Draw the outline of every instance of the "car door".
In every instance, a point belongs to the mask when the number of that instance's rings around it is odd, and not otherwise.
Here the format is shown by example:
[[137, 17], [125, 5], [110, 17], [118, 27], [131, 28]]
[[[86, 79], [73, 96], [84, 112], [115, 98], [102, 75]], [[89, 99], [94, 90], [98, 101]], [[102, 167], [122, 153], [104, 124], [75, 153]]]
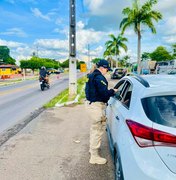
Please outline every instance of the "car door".
[[110, 98], [109, 102], [108, 100], [108, 105], [106, 111], [107, 121], [108, 127], [110, 131], [111, 132], [112, 132], [113, 120], [115, 118], [116, 110], [115, 111], [116, 107], [117, 107], [121, 104], [119, 102], [122, 92], [123, 92], [123, 88], [125, 83], [125, 80], [122, 80], [121, 82], [120, 80], [114, 88], [118, 89], [118, 93], [117, 91], [114, 96]]
[[119, 105], [114, 107], [114, 117], [112, 131], [114, 135], [113, 139], [114, 139], [115, 142], [119, 142], [119, 139], [123, 142], [124, 135], [123, 135], [125, 131], [124, 132], [124, 127], [126, 127], [126, 125], [125, 121], [129, 115], [129, 111], [131, 98], [132, 86], [129, 82], [130, 81], [126, 81], [123, 87], [123, 90], [119, 99], [117, 99], [117, 101]]
[[121, 81], [123, 82], [117, 84], [116, 87], [117, 89], [118, 87], [118, 91], [112, 99], [111, 97], [111, 101], [109, 103], [111, 114], [110, 130], [112, 135], [112, 138], [114, 142], [117, 142], [119, 140], [117, 139], [119, 136], [120, 128], [122, 124], [123, 123], [126, 116], [127, 110], [128, 112], [129, 104], [130, 104], [128, 101], [127, 105], [125, 104], [127, 100], [127, 93], [130, 88], [131, 87], [129, 82], [125, 80]]

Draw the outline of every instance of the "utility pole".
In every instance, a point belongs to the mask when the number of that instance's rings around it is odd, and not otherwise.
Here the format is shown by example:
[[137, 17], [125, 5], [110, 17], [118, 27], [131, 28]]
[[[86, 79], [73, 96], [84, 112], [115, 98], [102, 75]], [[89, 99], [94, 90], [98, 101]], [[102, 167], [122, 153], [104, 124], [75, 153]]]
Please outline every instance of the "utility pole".
[[37, 54], [36, 55], [38, 58], [38, 44], [36, 48], [37, 50]]
[[90, 47], [88, 43], [88, 69], [90, 69]]
[[70, 11], [69, 34], [69, 95], [72, 96], [77, 94], [77, 81], [76, 64], [76, 18], [75, 1], [77, 0], [70, 0]]

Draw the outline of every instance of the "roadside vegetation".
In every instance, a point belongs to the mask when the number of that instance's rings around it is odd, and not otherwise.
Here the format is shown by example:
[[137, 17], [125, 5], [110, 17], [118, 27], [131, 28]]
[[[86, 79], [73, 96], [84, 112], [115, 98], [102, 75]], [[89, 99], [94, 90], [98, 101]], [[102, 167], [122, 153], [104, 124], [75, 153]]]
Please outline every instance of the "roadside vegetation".
[[74, 101], [77, 96], [78, 98], [78, 102], [74, 102], [77, 104], [79, 104], [83, 103], [83, 101], [85, 97], [84, 89], [86, 80], [86, 77], [81, 77], [83, 78], [78, 79], [77, 84], [77, 95], [74, 95], [76, 96], [70, 98], [69, 95], [69, 90], [68, 88], [63, 91], [60, 93], [55, 97], [43, 106], [45, 107], [43, 108], [50, 108], [54, 107], [57, 103], [59, 104], [63, 104], [67, 105], [65, 104], [70, 101]]

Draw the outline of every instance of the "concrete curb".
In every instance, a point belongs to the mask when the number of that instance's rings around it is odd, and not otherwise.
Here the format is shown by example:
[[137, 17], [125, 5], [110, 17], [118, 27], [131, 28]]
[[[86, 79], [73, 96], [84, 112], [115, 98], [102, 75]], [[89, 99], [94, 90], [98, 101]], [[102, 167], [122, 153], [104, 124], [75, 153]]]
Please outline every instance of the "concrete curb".
[[56, 103], [55, 107], [61, 107], [69, 105], [78, 103], [79, 98], [83, 92], [84, 88], [85, 90], [85, 85], [84, 85], [80, 93], [80, 95], [79, 93], [73, 101], [69, 101], [64, 103], [58, 103], [60, 102]]

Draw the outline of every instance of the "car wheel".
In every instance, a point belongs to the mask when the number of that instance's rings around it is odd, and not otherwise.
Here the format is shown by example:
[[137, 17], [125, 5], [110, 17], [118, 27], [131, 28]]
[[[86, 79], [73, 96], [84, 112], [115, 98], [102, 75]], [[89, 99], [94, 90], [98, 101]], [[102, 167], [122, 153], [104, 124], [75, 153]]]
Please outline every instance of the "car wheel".
[[116, 152], [115, 159], [115, 180], [124, 180], [123, 176], [122, 165], [121, 167], [120, 157], [117, 156], [117, 154]]

